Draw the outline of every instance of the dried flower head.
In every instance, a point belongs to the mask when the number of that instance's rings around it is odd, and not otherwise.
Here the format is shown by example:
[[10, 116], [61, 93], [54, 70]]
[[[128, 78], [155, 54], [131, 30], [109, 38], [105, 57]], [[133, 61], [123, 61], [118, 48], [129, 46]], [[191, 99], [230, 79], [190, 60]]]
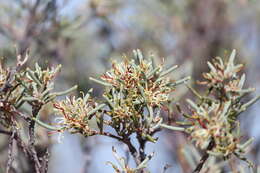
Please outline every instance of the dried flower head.
[[208, 152], [206, 153], [226, 159], [233, 155], [237, 156], [239, 158], [248, 162], [251, 167], [251, 163], [244, 157], [245, 150], [252, 141], [252, 138], [243, 144], [240, 144], [241, 140], [240, 131], [240, 124], [238, 118], [239, 114], [247, 109], [251, 105], [257, 101], [260, 97], [257, 97], [243, 104], [241, 100], [244, 95], [255, 90], [253, 89], [242, 89], [245, 82], [245, 73], [241, 77], [236, 73], [240, 71], [243, 66], [241, 64], [237, 65], [234, 64], [235, 50], [233, 50], [228, 62], [224, 63], [221, 58], [217, 57], [214, 63], [212, 64], [208, 61], [210, 72], [202, 74], [207, 81], [199, 82], [208, 86], [205, 96], [202, 96], [190, 86], [191, 91], [200, 99], [196, 103], [188, 99], [187, 101], [191, 107], [191, 114], [185, 114], [185, 118], [189, 121], [190, 127], [186, 130], [190, 135], [190, 139], [195, 142], [196, 146]]
[[198, 106], [193, 102], [189, 100], [190, 105], [193, 107], [192, 122], [193, 126], [190, 128], [191, 132], [190, 137], [196, 144], [200, 149], [206, 149], [211, 141], [214, 140], [215, 147], [211, 151], [215, 153], [220, 156], [227, 157], [232, 154], [237, 150], [239, 144], [239, 140], [240, 136], [236, 132], [235, 130], [239, 130], [239, 125], [238, 127], [234, 127], [235, 124], [228, 119], [229, 115], [232, 111], [231, 102], [227, 102], [222, 105], [219, 103], [214, 103], [210, 106], [205, 104]]
[[174, 92], [174, 88], [170, 87], [169, 84], [170, 83], [169, 79], [166, 78], [166, 79], [159, 82], [151, 83], [147, 84], [151, 86], [149, 86], [146, 88], [144, 88], [144, 93], [145, 97], [147, 100], [148, 104], [154, 106], [154, 105], [159, 106], [161, 106], [168, 101], [170, 100], [169, 95], [173, 90]]
[[134, 102], [145, 103], [151, 106], [160, 106], [169, 100], [169, 95], [174, 89], [176, 81], [172, 81], [165, 76], [177, 68], [177, 66], [174, 66], [164, 71], [162, 65], [154, 67], [152, 60], [145, 60], [140, 50], [136, 50], [138, 51], [134, 51], [135, 59], [128, 59], [125, 57], [124, 61], [119, 63], [115, 61], [112, 64], [112, 69], [107, 72], [101, 76], [102, 81], [98, 82], [107, 85], [105, 86], [110, 86], [116, 90], [120, 90], [120, 88], [127, 91], [127, 98], [131, 98]]
[[114, 97], [113, 97], [109, 100], [111, 104], [113, 109], [109, 112], [108, 113], [112, 118], [127, 119], [132, 118], [136, 118], [141, 116], [134, 108], [134, 104], [130, 101], [133, 101], [126, 98], [124, 99], [116, 97], [117, 95], [118, 97], [119, 93], [115, 94], [114, 92]]
[[59, 121], [58, 124], [63, 130], [67, 130], [71, 133], [80, 133], [85, 136], [91, 136], [97, 133], [89, 127], [89, 120], [94, 116], [92, 115], [97, 113], [97, 111], [104, 105], [99, 105], [91, 99], [89, 98], [89, 94], [85, 95], [85, 96], [77, 98], [75, 96], [71, 97], [66, 97], [66, 99], [61, 101], [59, 101], [53, 104], [57, 112], [57, 114], [62, 116]]
[[210, 69], [210, 72], [206, 73], [203, 73], [203, 77], [208, 81], [205, 81], [205, 84], [208, 84], [209, 86], [213, 86], [219, 83], [221, 83], [225, 81], [226, 79], [235, 78], [236, 78], [237, 74], [237, 72], [242, 71], [240, 70], [244, 67], [243, 66], [242, 64], [234, 65], [234, 60], [236, 55], [236, 51], [234, 50], [233, 50], [230, 56], [228, 61], [226, 62], [223, 61], [222, 58], [218, 57], [216, 57], [212, 64], [211, 62], [208, 62], [208, 65]]
[[[130, 135], [135, 132], [145, 138], [149, 138], [154, 126], [157, 128], [160, 126], [157, 121], [158, 117], [155, 117], [154, 112], [160, 112], [160, 109], [171, 100], [170, 95], [174, 90], [176, 85], [181, 84], [190, 78], [185, 78], [177, 81], [171, 80], [166, 76], [178, 67], [174, 66], [164, 71], [162, 65], [156, 66], [150, 58], [145, 59], [139, 49], [134, 52], [134, 57], [129, 59], [125, 56], [123, 62], [113, 62], [111, 69], [101, 76], [101, 81], [96, 79], [91, 78], [91, 80], [107, 86], [103, 95], [109, 108], [105, 114], [109, 116], [108, 124], [112, 126], [120, 135]], [[155, 141], [151, 138], [152, 141]]]
[[101, 79], [113, 85], [114, 86], [118, 87], [123, 83], [126, 87], [128, 89], [134, 88], [140, 81], [141, 78], [142, 80], [142, 75], [144, 75], [140, 72], [145, 72], [149, 71], [150, 68], [151, 70], [151, 62], [150, 65], [147, 61], [143, 60], [141, 61], [139, 66], [136, 66], [134, 59], [130, 60], [125, 57], [124, 61], [119, 63], [115, 61], [112, 62], [112, 69], [101, 76]]
[[244, 85], [245, 81], [245, 73], [241, 76], [239, 76], [238, 72], [240, 72], [243, 67], [243, 65], [241, 64], [235, 65], [234, 62], [236, 54], [236, 50], [233, 50], [227, 62], [224, 62], [220, 57], [216, 57], [213, 62], [214, 63], [208, 62], [209, 69], [210, 67], [210, 72], [206, 73], [203, 73], [203, 77], [207, 80], [199, 83], [205, 85], [206, 85], [210, 88], [212, 88], [216, 91], [218, 95], [223, 96], [228, 99], [234, 99], [243, 96], [243, 95], [253, 91], [255, 90], [252, 88], [246, 89], [242, 89]]

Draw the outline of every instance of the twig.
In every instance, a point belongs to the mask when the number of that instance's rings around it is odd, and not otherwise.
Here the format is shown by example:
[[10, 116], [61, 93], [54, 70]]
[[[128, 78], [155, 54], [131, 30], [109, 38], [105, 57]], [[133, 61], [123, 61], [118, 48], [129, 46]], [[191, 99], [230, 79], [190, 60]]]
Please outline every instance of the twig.
[[[192, 173], [199, 173], [201, 170], [203, 166], [207, 160], [209, 156], [208, 152], [207, 154], [206, 152], [202, 157], [199, 163], [195, 169]], [[209, 144], [207, 148], [207, 152], [209, 150], [212, 150], [213, 149], [215, 145], [215, 141], [212, 139]]]
[[127, 138], [122, 141], [128, 146], [130, 152], [134, 159], [137, 166], [140, 164], [140, 159], [139, 161], [137, 150], [136, 149], [132, 144], [130, 140], [130, 138]]
[[[28, 148], [29, 147], [31, 152], [30, 153], [32, 158], [31, 158], [34, 163], [35, 166], [35, 170], [37, 173], [41, 173], [40, 172], [41, 165], [39, 159], [37, 155], [37, 152], [36, 152], [34, 144], [35, 144], [35, 132], [34, 134], [35, 126], [35, 122], [34, 120], [30, 120], [29, 123], [29, 144]], [[41, 105], [34, 105], [32, 109], [32, 115], [35, 119], [36, 118], [41, 108]]]
[[10, 135], [8, 136], [12, 135], [12, 132], [0, 129], [0, 132], [1, 134]]
[[142, 135], [140, 134], [138, 134], [137, 137], [139, 144], [139, 154], [140, 156], [139, 157], [141, 162], [146, 158], [145, 149], [145, 145], [147, 141], [143, 139]]
[[15, 137], [15, 133], [13, 130], [9, 140], [8, 149], [8, 157], [7, 164], [6, 173], [10, 173], [9, 172], [12, 167], [12, 163], [14, 159], [13, 156], [13, 148]]
[[20, 148], [23, 152], [25, 155], [26, 156], [28, 157], [29, 156], [29, 152], [28, 148], [27, 148], [25, 143], [23, 142], [19, 133], [15, 128], [14, 133], [15, 133], [14, 137], [17, 143], [18, 148]]
[[110, 137], [116, 139], [120, 141], [124, 141], [123, 140], [121, 137], [113, 135], [113, 134], [107, 132], [103, 132], [99, 134], [102, 135]]
[[171, 167], [172, 167], [172, 165], [166, 164], [163, 168], [163, 169], [162, 173], [166, 173], [167, 170]]
[[50, 154], [48, 150], [48, 148], [44, 155], [41, 159], [41, 172], [43, 173], [47, 173], [48, 171], [48, 167]]
[[139, 165], [140, 164], [140, 160], [139, 160], [137, 151], [136, 149], [132, 144], [130, 140], [130, 138], [122, 138], [118, 136], [116, 136], [110, 133], [106, 132], [103, 132], [99, 134], [102, 135], [110, 137], [118, 140], [119, 141], [120, 141], [127, 145], [128, 148], [135, 161], [136, 165]]

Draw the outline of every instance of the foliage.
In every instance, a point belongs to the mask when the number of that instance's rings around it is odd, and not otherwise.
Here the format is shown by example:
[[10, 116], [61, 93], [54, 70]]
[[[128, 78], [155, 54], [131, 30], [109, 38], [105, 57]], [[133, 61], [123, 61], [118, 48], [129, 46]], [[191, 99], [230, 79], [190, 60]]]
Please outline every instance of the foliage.
[[[3, 172], [8, 160], [12, 163], [9, 172], [32, 172], [35, 165], [31, 158], [34, 151], [30, 149], [28, 127], [29, 121], [33, 120], [49, 129], [34, 127], [35, 142], [35, 151], [40, 160], [48, 160], [48, 152], [58, 148], [65, 151], [61, 153], [53, 152], [49, 172], [56, 172], [64, 168], [68, 172], [95, 172], [99, 164], [99, 155], [94, 152], [97, 147], [93, 142], [97, 142], [102, 149], [107, 146], [102, 137], [87, 137], [100, 135], [100, 131], [116, 136], [131, 133], [129, 137], [137, 152], [137, 157], [141, 153], [135, 139], [136, 134], [141, 132], [132, 130], [128, 123], [134, 124], [135, 109], [131, 109], [132, 100], [140, 100], [149, 104], [153, 109], [154, 119], [150, 124], [145, 122], [139, 123], [146, 140], [156, 142], [148, 147], [159, 146], [168, 152], [161, 152], [165, 157], [159, 162], [169, 162], [174, 165], [168, 172], [192, 172], [201, 161], [202, 168], [200, 172], [248, 172], [245, 164], [232, 156], [236, 155], [246, 161], [245, 156], [257, 165], [260, 148], [257, 129], [257, 119], [258, 106], [252, 112], [239, 109], [251, 98], [250, 91], [254, 90], [241, 88], [249, 83], [258, 86], [258, 69], [259, 26], [257, 21], [259, 14], [259, 2], [246, 0], [230, 1], [221, 0], [215, 1], [200, 0], [194, 1], [163, 0], [159, 1], [153, 0], [128, 1], [116, 0], [85, 0], [81, 1], [55, 0], [13, 0], [15, 1], [0, 1], [0, 55], [6, 58], [2, 60], [0, 71], [1, 75], [0, 86], [5, 85], [7, 79], [15, 84], [21, 83], [33, 91], [22, 91], [24, 86], [18, 85], [8, 97], [3, 90], [0, 95], [11, 104], [0, 105], [5, 112], [0, 114], [0, 128], [2, 133], [7, 135], [0, 135], [0, 172]], [[143, 94], [149, 99], [144, 101], [137, 87], [132, 94], [124, 92], [123, 95], [135, 95], [122, 102], [118, 98], [122, 84], [117, 80], [118, 87], [112, 85], [110, 76], [114, 79], [136, 76], [132, 71], [119, 75], [117, 71], [127, 71], [123, 65], [132, 66], [132, 57], [126, 57], [119, 61], [113, 61], [112, 69], [100, 76], [98, 83], [106, 84], [103, 92], [100, 86], [90, 82], [89, 76], [95, 76], [109, 66], [109, 57], [119, 57], [122, 52], [129, 53], [138, 47], [147, 52], [153, 50], [155, 57], [154, 64], [164, 72], [168, 64], [178, 64], [182, 67], [167, 75], [164, 81], [178, 79], [192, 74], [193, 80], [200, 80], [199, 85], [181, 85], [172, 91], [165, 83], [156, 84], [148, 82], [150, 88]], [[66, 142], [75, 136], [68, 135], [64, 144], [56, 144], [54, 138], [48, 135], [57, 132], [61, 138], [66, 131], [79, 134], [77, 140], [80, 144], [72, 147], [80, 148], [78, 159], [84, 153], [83, 161], [87, 166], [78, 165], [74, 157], [68, 158], [70, 170], [54, 163], [63, 161], [63, 155], [68, 153], [71, 146], [66, 146]], [[49, 92], [38, 84], [43, 78], [35, 84], [29, 71], [35, 72], [35, 61], [45, 71], [60, 70], [58, 64], [62, 64], [64, 70], [46, 85], [51, 88]], [[228, 59], [217, 58], [212, 61], [209, 59], [220, 54], [223, 58], [223, 48], [228, 49], [234, 48], [239, 50], [238, 59], [244, 63], [251, 63], [246, 77], [240, 72], [244, 68], [240, 65], [235, 65], [227, 70]], [[73, 96], [66, 95], [56, 99], [55, 93], [74, 84], [78, 84], [78, 89]], [[127, 153], [123, 164], [113, 164], [119, 171], [134, 170], [140, 166], [129, 165], [129, 153]], [[30, 48], [30, 59], [16, 72], [16, 66], [10, 65], [15, 63], [16, 55], [20, 54], [20, 62], [25, 58], [27, 48]], [[38, 115], [39, 119], [33, 118], [29, 119], [32, 115], [32, 106], [29, 101], [42, 105]], [[139, 106], [143, 108], [144, 117], [136, 116], [141, 120], [149, 120], [149, 111], [145, 104]], [[130, 89], [132, 83], [144, 86], [139, 80], [143, 80], [143, 75], [138, 73], [136, 79], [127, 84]], [[155, 135], [148, 135], [154, 130], [156, 132], [164, 128], [182, 131], [172, 133], [165, 131]], [[252, 142], [251, 136], [257, 136], [253, 144], [245, 148], [248, 153], [237, 148]], [[120, 125], [120, 135], [113, 129], [112, 125], [106, 122], [115, 122]], [[149, 164], [149, 169], [156, 172], [163, 164]], [[14, 73], [19, 75], [22, 81], [14, 81], [7, 76]], [[219, 144], [210, 149], [206, 149], [212, 138]], [[227, 122], [221, 116], [227, 103], [228, 110], [225, 114], [229, 117]], [[211, 69], [208, 74], [201, 75], [207, 68], [207, 60]], [[221, 126], [226, 126], [217, 135], [213, 131]], [[195, 145], [197, 149], [189, 150], [191, 140]], [[188, 87], [195, 95], [191, 96], [187, 93]], [[150, 56], [143, 58], [145, 63], [150, 61]], [[164, 62], [158, 62], [159, 57], [165, 57]], [[42, 168], [47, 166], [48, 161], [43, 161]], [[183, 106], [173, 107], [179, 101]], [[12, 129], [13, 121], [18, 130]], [[161, 93], [159, 88], [164, 88], [166, 92]], [[63, 116], [63, 107], [68, 107]], [[219, 134], [226, 140], [220, 141]], [[230, 129], [227, 136], [224, 129]], [[229, 73], [236, 73], [236, 76], [230, 76]], [[112, 108], [109, 102], [117, 105]], [[118, 140], [108, 139], [110, 143]], [[99, 99], [99, 95], [104, 95], [103, 99]], [[124, 124], [127, 130], [121, 130]], [[145, 147], [145, 156], [149, 148]], [[189, 97], [189, 102], [182, 101]], [[110, 156], [106, 155], [107, 160], [111, 160]], [[235, 114], [228, 111], [239, 111]], [[196, 118], [199, 114], [204, 118]], [[94, 88], [94, 93], [88, 88]], [[247, 117], [242, 114], [252, 114]], [[17, 131], [12, 136], [11, 131]], [[155, 153], [154, 163], [158, 152]], [[4, 110], [5, 106], [11, 109]], [[49, 70], [45, 67], [52, 66]], [[147, 130], [147, 125], [152, 128]], [[21, 146], [16, 148], [16, 143]], [[52, 115], [56, 110], [56, 116]], [[160, 141], [156, 140], [159, 135]]]
[[[24, 59], [18, 56], [16, 66], [12, 68], [7, 68], [1, 65], [1, 123], [7, 130], [1, 130], [2, 133], [10, 136], [8, 163], [6, 169], [7, 173], [12, 168], [14, 140], [18, 142], [18, 146], [34, 165], [32, 169], [36, 172], [47, 172], [48, 164], [48, 151], [40, 158], [35, 149], [35, 122], [47, 129], [61, 133], [65, 131], [72, 133], [78, 133], [86, 137], [97, 135], [107, 136], [115, 139], [125, 144], [136, 163], [136, 168], [130, 168], [125, 159], [118, 156], [113, 147], [113, 152], [118, 161], [121, 168], [108, 161], [117, 172], [126, 172], [130, 173], [147, 172], [147, 164], [154, 154], [146, 154], [145, 147], [147, 142], [157, 142], [158, 138], [153, 137], [155, 133], [165, 128], [186, 133], [189, 139], [194, 142], [197, 148], [206, 151], [193, 172], [200, 172], [210, 156], [227, 160], [233, 155], [247, 162], [249, 166], [253, 167], [252, 163], [245, 158], [244, 153], [253, 140], [251, 139], [241, 143], [240, 127], [238, 117], [243, 112], [260, 98], [256, 97], [244, 104], [241, 99], [255, 89], [242, 89], [245, 82], [245, 74], [239, 75], [238, 72], [242, 69], [242, 65], [234, 65], [236, 51], [232, 52], [228, 61], [224, 61], [217, 56], [213, 63], [207, 62], [211, 72], [202, 74], [206, 80], [198, 83], [206, 86], [205, 94], [201, 95], [193, 88], [186, 83], [191, 77], [175, 80], [166, 76], [178, 67], [176, 65], [164, 70], [163, 64], [157, 65], [153, 61], [152, 56], [147, 58], [143, 56], [140, 50], [135, 50], [133, 58], [124, 56], [122, 62], [112, 62], [112, 69], [101, 75], [100, 79], [89, 78], [93, 81], [105, 86], [102, 100], [91, 97], [92, 89], [86, 94], [82, 93], [82, 97], [68, 96], [63, 100], [57, 100], [56, 96], [65, 95], [76, 89], [76, 86], [62, 92], [52, 92], [54, 85], [54, 80], [61, 66], [43, 70], [37, 63], [33, 69], [23, 67], [28, 59], [28, 54]], [[184, 120], [179, 127], [166, 123], [162, 115], [165, 110], [170, 110], [172, 95], [176, 87], [184, 83], [194, 94], [198, 98], [195, 102], [188, 99], [190, 113], [184, 113], [177, 104], [177, 109], [184, 116]], [[41, 121], [38, 112], [50, 101], [58, 117], [58, 126], [51, 126]], [[28, 128], [28, 145], [20, 136], [19, 122], [22, 118], [26, 123], [23, 128]], [[25, 113], [21, 108], [26, 104], [30, 105], [32, 113]], [[138, 148], [132, 143], [133, 133], [139, 144]], [[96, 123], [98, 129], [93, 128], [90, 124], [91, 121]]]
[[[6, 170], [8, 172], [12, 169], [13, 151], [14, 141], [16, 141], [19, 149], [24, 153], [29, 162], [33, 163], [31, 170], [35, 172], [46, 172], [48, 167], [48, 161], [49, 153], [48, 151], [44, 152], [43, 156], [39, 156], [36, 151], [35, 146], [35, 120], [39, 118], [38, 115], [43, 106], [52, 101], [59, 95], [65, 95], [70, 92], [76, 89], [76, 86], [69, 89], [69, 90], [61, 92], [52, 92], [54, 85], [54, 80], [61, 66], [54, 68], [48, 69], [43, 69], [36, 64], [34, 70], [27, 68], [25, 70], [23, 66], [29, 58], [27, 54], [24, 59], [19, 56], [17, 58], [17, 62], [16, 66], [8, 68], [4, 67], [3, 63], [1, 61], [1, 82], [0, 95], [1, 125], [5, 127], [6, 130], [1, 130], [2, 134], [10, 135], [8, 160]], [[26, 130], [28, 134], [28, 142], [24, 141], [21, 135], [22, 130]], [[31, 109], [31, 113], [24, 113], [21, 108], [25, 105], [29, 105]], [[19, 121], [22, 119], [28, 123], [21, 129]]]
[[258, 100], [259, 96], [245, 103], [242, 102], [242, 98], [255, 90], [253, 88], [243, 89], [245, 81], [245, 74], [239, 75], [238, 72], [242, 69], [243, 65], [242, 64], [236, 65], [234, 63], [236, 53], [234, 49], [228, 61], [223, 61], [219, 56], [215, 59], [213, 64], [209, 62], [207, 63], [211, 71], [202, 75], [206, 80], [198, 83], [207, 86], [204, 94], [202, 96], [192, 88], [189, 89], [198, 97], [198, 101], [194, 102], [188, 99], [187, 101], [190, 107], [190, 114], [183, 113], [186, 120], [185, 123], [189, 124], [186, 130], [190, 135], [190, 139], [195, 142], [196, 146], [203, 150], [207, 150], [200, 163], [194, 171], [199, 171], [202, 167], [207, 158], [211, 155], [225, 159], [229, 159], [233, 155], [237, 156], [239, 159], [244, 160], [252, 167], [254, 165], [243, 156], [248, 146], [252, 143], [252, 139], [249, 139], [242, 144], [241, 143], [242, 138], [240, 130], [240, 123], [238, 118], [241, 113], [247, 110], [247, 108]]

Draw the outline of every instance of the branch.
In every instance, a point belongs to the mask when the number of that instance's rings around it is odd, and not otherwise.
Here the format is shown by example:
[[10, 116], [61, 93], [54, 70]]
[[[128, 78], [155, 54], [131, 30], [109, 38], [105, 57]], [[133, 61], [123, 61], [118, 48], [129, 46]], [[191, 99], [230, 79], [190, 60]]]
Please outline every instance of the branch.
[[127, 145], [128, 148], [135, 161], [136, 165], [139, 165], [140, 164], [140, 160], [139, 160], [137, 151], [136, 149], [132, 144], [130, 140], [130, 138], [122, 138], [118, 136], [116, 136], [110, 133], [106, 132], [103, 132], [99, 134], [102, 135], [110, 137], [118, 140], [119, 141], [120, 141]]
[[9, 172], [12, 167], [12, 163], [14, 159], [13, 156], [13, 148], [15, 137], [15, 131], [12, 131], [9, 141], [8, 148], [8, 157], [7, 164], [6, 173], [10, 173]]
[[[199, 173], [201, 170], [203, 166], [207, 160], [209, 156], [208, 152], [207, 154], [206, 152], [202, 157], [199, 163], [195, 169], [192, 173]], [[215, 146], [215, 141], [212, 139], [209, 144], [206, 151], [208, 151], [212, 150]]]
[[122, 141], [128, 146], [130, 152], [134, 159], [137, 166], [140, 164], [140, 159], [139, 161], [137, 150], [136, 149], [132, 144], [130, 140], [130, 138], [127, 138]]
[[119, 140], [117, 141], [122, 141], [123, 143], [123, 139], [121, 137], [113, 135], [113, 134], [107, 132], [103, 132], [99, 134], [101, 135], [106, 136]]
[[[37, 173], [41, 173], [40, 172], [41, 165], [35, 149], [35, 122], [34, 120], [30, 120], [29, 123], [29, 144], [28, 148], [29, 147], [31, 151], [32, 158], [31, 158], [35, 165], [35, 170]], [[36, 118], [41, 108], [41, 105], [34, 105], [32, 108], [32, 114], [33, 118]]]
[[50, 154], [48, 150], [48, 148], [44, 155], [41, 159], [42, 160], [41, 163], [42, 167], [41, 165], [41, 172], [43, 173], [47, 173], [48, 171], [49, 160]]
[[3, 134], [10, 136], [12, 135], [12, 132], [0, 129], [0, 133]]
[[139, 153], [140, 157], [139, 157], [141, 162], [144, 161], [145, 157], [146, 159], [145, 149], [145, 145], [147, 141], [148, 140], [144, 140], [142, 136], [142, 134], [138, 134], [137, 137], [139, 144]]

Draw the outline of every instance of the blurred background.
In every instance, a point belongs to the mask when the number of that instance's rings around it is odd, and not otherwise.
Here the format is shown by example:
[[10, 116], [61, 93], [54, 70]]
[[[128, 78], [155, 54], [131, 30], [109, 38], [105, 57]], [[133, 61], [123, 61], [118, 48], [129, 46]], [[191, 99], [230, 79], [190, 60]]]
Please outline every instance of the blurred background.
[[[260, 1], [254, 0], [123, 0], [8, 0], [0, 0], [0, 56], [5, 58], [7, 64], [14, 63], [17, 53], [24, 55], [29, 47], [31, 57], [27, 65], [31, 66], [37, 62], [45, 67], [62, 64], [63, 68], [57, 80], [56, 90], [64, 89], [76, 84], [80, 87], [78, 91], [86, 91], [92, 87], [96, 96], [100, 97], [103, 88], [89, 81], [90, 76], [97, 77], [111, 67], [111, 58], [120, 58], [123, 54], [131, 55], [133, 49], [141, 49], [145, 55], [154, 54], [160, 62], [164, 58], [167, 65], [178, 64], [181, 68], [171, 76], [177, 79], [183, 76], [191, 75], [195, 81], [201, 79], [201, 73], [208, 70], [206, 61], [217, 56], [228, 57], [233, 48], [237, 50], [237, 61], [246, 65], [245, 69], [247, 76], [247, 86], [256, 87], [255, 95], [260, 94], [260, 19]], [[62, 142], [58, 144], [56, 135], [49, 136], [44, 129], [39, 128], [39, 143], [48, 145], [51, 149], [50, 173], [108, 173], [113, 172], [112, 166], [106, 164], [107, 160], [116, 163], [112, 155], [111, 146], [115, 146], [121, 157], [126, 155], [125, 147], [116, 141], [103, 137], [82, 138], [78, 135], [72, 135], [66, 134]], [[160, 137], [157, 144], [148, 143], [146, 153], [157, 152], [149, 164], [149, 170], [153, 173], [162, 172], [165, 165], [171, 165], [166, 172], [192, 172], [182, 153], [184, 147], [188, 147], [191, 151], [195, 150], [182, 134], [165, 131], [155, 134]], [[258, 165], [260, 160], [260, 115], [260, 103], [257, 103], [241, 117], [243, 136], [251, 136], [255, 138], [249, 157]], [[191, 95], [186, 89], [180, 88], [175, 92], [175, 101], [182, 102]], [[42, 111], [42, 116], [47, 119], [52, 119], [52, 113], [47, 108]], [[2, 140], [0, 148], [0, 156], [4, 157], [3, 153], [6, 142]], [[0, 165], [5, 164], [2, 157], [0, 159]], [[135, 165], [130, 162], [131, 167]]]

